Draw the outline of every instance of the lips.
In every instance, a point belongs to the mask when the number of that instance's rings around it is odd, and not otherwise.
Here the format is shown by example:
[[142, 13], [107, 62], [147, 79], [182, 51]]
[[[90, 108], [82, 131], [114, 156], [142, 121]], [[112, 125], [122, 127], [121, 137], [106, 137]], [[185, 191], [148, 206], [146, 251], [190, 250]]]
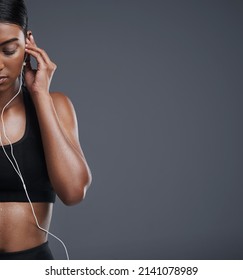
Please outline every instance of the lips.
[[4, 83], [7, 79], [7, 76], [0, 76], [0, 85]]

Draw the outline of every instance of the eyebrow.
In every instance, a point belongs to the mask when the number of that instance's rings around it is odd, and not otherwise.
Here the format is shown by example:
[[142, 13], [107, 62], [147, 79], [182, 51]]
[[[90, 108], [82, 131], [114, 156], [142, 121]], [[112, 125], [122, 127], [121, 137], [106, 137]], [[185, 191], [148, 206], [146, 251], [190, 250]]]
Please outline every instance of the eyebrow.
[[0, 46], [2, 46], [8, 44], [12, 42], [20, 40], [17, 38], [13, 38], [11, 39], [10, 39], [1, 43], [0, 42]]

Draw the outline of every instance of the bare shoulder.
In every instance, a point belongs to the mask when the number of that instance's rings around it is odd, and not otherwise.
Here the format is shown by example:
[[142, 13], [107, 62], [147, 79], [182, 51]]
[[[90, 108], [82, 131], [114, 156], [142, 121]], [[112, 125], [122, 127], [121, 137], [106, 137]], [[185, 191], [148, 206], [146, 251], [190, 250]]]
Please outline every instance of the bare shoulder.
[[50, 95], [52, 99], [54, 106], [59, 117], [63, 120], [63, 119], [67, 119], [68, 117], [75, 118], [76, 120], [76, 115], [74, 107], [71, 101], [64, 93], [58, 92], [51, 92]]
[[53, 103], [56, 109], [62, 109], [66, 110], [70, 109], [71, 106], [71, 109], [73, 109], [73, 105], [71, 101], [64, 93], [60, 92], [51, 92], [50, 95], [52, 98]]

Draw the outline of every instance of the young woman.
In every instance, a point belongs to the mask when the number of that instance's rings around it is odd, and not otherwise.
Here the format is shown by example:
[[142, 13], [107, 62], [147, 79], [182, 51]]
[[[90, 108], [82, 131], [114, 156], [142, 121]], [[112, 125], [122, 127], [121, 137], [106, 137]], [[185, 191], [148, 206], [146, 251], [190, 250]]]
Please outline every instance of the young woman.
[[[1, 115], [0, 126], [0, 242], [0, 259], [54, 259], [48, 245], [47, 236], [52, 214], [52, 209], [56, 194], [67, 205], [74, 205], [83, 199], [92, 179], [90, 170], [87, 163], [79, 142], [77, 122], [75, 112], [71, 102], [64, 94], [57, 92], [49, 92], [50, 83], [56, 67], [45, 51], [37, 46], [32, 33], [27, 30], [28, 19], [25, 3], [21, 0], [0, 0], [0, 111]], [[38, 69], [32, 69], [30, 58], [36, 60]]]

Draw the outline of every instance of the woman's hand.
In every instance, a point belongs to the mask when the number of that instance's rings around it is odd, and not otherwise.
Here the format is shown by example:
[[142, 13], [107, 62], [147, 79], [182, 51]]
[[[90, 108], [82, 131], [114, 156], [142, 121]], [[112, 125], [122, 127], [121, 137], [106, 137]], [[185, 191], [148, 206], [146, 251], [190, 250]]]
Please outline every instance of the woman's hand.
[[[38, 48], [36, 44], [32, 34], [30, 34], [26, 40], [26, 49], [25, 49], [27, 56], [25, 70], [25, 81], [27, 88], [31, 94], [44, 94], [49, 93], [50, 84], [54, 73], [57, 67], [50, 59], [46, 52], [42, 49]], [[30, 58], [31, 56], [35, 58], [37, 62], [37, 69], [33, 69], [31, 65]]]

